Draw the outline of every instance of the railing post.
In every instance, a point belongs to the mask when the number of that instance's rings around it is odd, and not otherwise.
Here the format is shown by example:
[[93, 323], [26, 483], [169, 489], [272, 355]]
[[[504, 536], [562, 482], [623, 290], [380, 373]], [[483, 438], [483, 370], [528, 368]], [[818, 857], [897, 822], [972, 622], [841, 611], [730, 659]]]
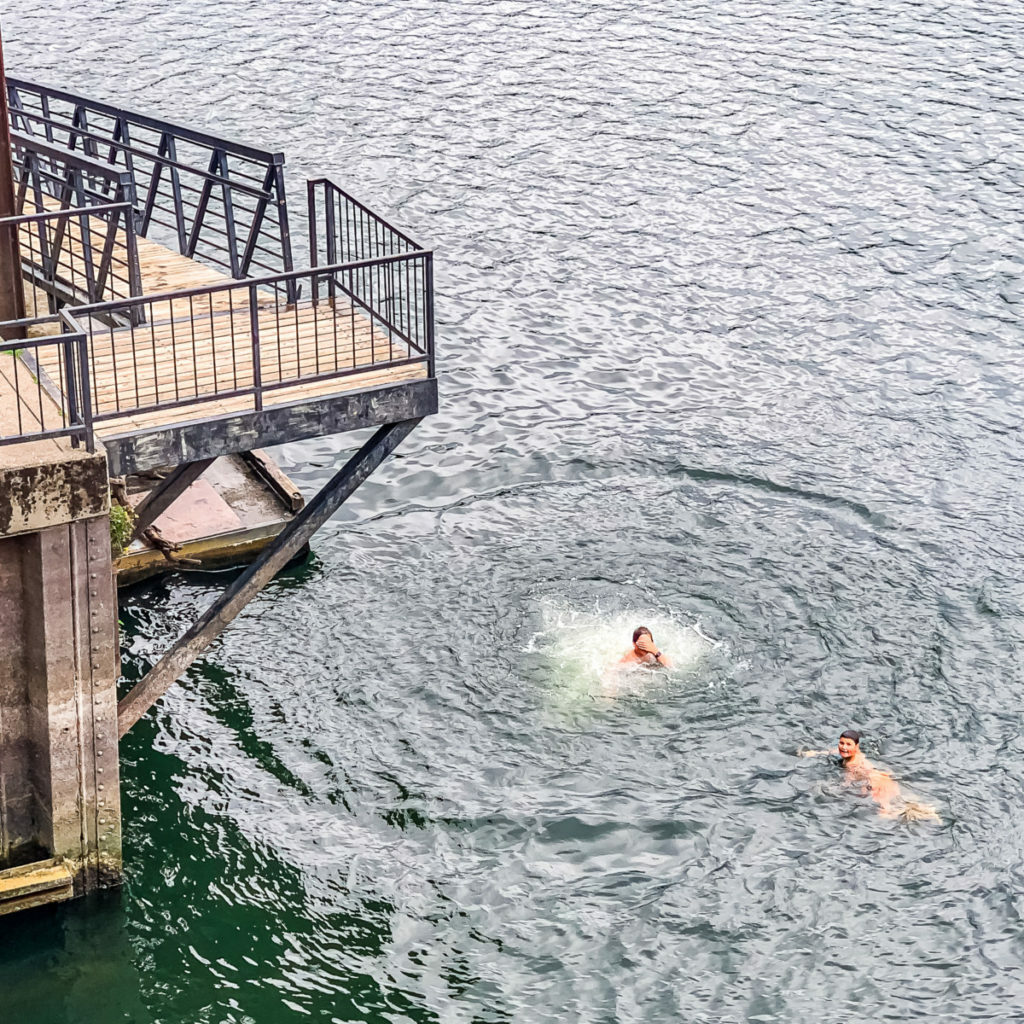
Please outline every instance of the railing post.
[[249, 285], [249, 310], [251, 329], [254, 400], [255, 409], [259, 411], [263, 409], [261, 358], [256, 285]]
[[[77, 345], [78, 338], [67, 337], [61, 343], [66, 383], [67, 415], [67, 426], [72, 427], [83, 425], [78, 394], [80, 370], [76, 369], [77, 353], [72, 347]], [[77, 431], [71, 434], [72, 447], [78, 448], [81, 440]]]
[[[25, 317], [25, 308], [18, 226], [13, 225], [0, 231], [0, 320], [17, 320]], [[18, 213], [15, 200], [13, 158], [8, 119], [7, 92], [0, 96], [0, 217], [11, 217]], [[6, 88], [2, 50], [0, 48], [0, 88]]]
[[317, 183], [307, 179], [307, 216], [309, 235], [309, 261], [311, 267], [316, 267], [318, 263], [317, 211], [316, 206], [316, 193]]
[[[275, 202], [277, 209], [278, 223], [280, 232], [283, 268], [285, 273], [289, 273], [294, 269], [291, 246], [291, 238], [285, 191], [284, 174], [284, 165], [285, 159], [283, 153], [275, 153], [273, 159]], [[293, 306], [299, 299], [299, 288], [296, 279], [289, 278], [286, 284], [286, 292], [288, 304]]]
[[91, 384], [89, 366], [89, 360], [87, 338], [85, 331], [79, 327], [78, 350], [81, 387], [82, 391], [82, 420], [84, 425], [87, 451], [91, 453], [95, 451], [95, 441], [93, 427]]
[[433, 289], [433, 252], [428, 252], [425, 257], [424, 282], [425, 289], [424, 304], [425, 327], [426, 333], [426, 345], [428, 356], [428, 376], [432, 378], [435, 376], [434, 314]]
[[[135, 218], [136, 212], [133, 205], [123, 212], [126, 250], [127, 269], [129, 286], [129, 293], [131, 297], [141, 296], [143, 291], [135, 225]], [[133, 326], [137, 326], [145, 322], [145, 308], [143, 303], [132, 304], [130, 315], [130, 322]]]
[[[307, 219], [309, 235], [310, 266], [314, 268], [318, 265], [318, 244], [316, 216], [316, 185], [313, 181], [307, 180]], [[310, 286], [312, 291], [311, 300], [314, 307], [319, 305], [319, 278], [315, 274], [311, 279]]]
[[[327, 264], [332, 265], [337, 263], [337, 250], [336, 223], [333, 197], [328, 190], [328, 186], [325, 182], [324, 191], [325, 225], [326, 256]], [[333, 274], [328, 278], [328, 293], [332, 309], [335, 305], [336, 293], [335, 278]]]
[[234, 208], [231, 192], [227, 153], [223, 150], [217, 150], [216, 154], [221, 178], [221, 196], [222, 200], [230, 268], [232, 277], [239, 280], [243, 275], [239, 257]]

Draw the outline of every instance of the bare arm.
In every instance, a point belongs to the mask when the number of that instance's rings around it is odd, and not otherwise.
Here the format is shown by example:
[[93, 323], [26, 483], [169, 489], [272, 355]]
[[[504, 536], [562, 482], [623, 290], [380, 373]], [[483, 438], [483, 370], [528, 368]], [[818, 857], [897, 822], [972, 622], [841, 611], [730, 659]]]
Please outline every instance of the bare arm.
[[838, 749], [818, 750], [806, 750], [802, 749], [797, 751], [798, 756], [807, 757], [838, 755]]

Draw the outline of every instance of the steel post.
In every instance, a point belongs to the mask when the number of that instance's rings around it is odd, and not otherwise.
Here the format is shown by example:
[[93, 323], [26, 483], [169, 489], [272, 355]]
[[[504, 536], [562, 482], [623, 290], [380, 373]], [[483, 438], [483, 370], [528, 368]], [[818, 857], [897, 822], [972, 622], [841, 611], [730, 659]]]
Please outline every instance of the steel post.
[[[0, 226], [0, 321], [20, 320], [26, 317], [18, 231], [18, 225]], [[0, 38], [0, 218], [13, 217], [18, 213], [15, 204], [15, 196], [8, 102], [8, 93], [3, 61], [2, 38]], [[14, 340], [24, 336], [23, 329], [12, 329], [3, 332], [3, 339]]]

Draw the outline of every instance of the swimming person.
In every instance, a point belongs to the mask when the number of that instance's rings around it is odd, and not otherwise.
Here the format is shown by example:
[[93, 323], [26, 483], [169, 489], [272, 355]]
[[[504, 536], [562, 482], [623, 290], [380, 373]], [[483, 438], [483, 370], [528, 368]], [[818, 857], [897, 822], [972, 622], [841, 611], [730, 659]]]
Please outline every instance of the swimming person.
[[903, 820], [925, 820], [940, 821], [939, 815], [933, 806], [903, 797], [899, 786], [889, 773], [876, 768], [865, 756], [860, 747], [861, 734], [855, 730], [846, 730], [841, 735], [836, 749], [823, 751], [801, 751], [800, 756], [839, 755], [849, 781], [862, 783], [861, 794], [870, 796], [879, 806], [879, 814], [886, 817], [897, 817]]
[[621, 657], [620, 664], [629, 666], [638, 665], [649, 667], [656, 667], [673, 668], [673, 662], [658, 649], [653, 640], [652, 634], [649, 628], [645, 626], [638, 626], [633, 633], [633, 646]]

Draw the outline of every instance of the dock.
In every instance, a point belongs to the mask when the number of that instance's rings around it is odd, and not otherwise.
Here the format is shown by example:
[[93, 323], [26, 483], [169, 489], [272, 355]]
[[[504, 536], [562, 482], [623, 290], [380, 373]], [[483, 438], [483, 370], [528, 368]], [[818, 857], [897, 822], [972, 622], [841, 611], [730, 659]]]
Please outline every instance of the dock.
[[[0, 616], [6, 625], [0, 646], [0, 914], [118, 884], [121, 874], [117, 743], [277, 572], [305, 550], [313, 534], [426, 416], [437, 411], [432, 253], [325, 176], [307, 182], [297, 211], [287, 201], [283, 154], [230, 140], [97, 99], [3, 75], [0, 57], [0, 128], [9, 122], [11, 168], [0, 167], [1, 252], [17, 252], [16, 315], [0, 322]], [[116, 558], [121, 572], [141, 579], [166, 556], [154, 547], [154, 523], [163, 523], [184, 562], [202, 562], [209, 549], [190, 546], [189, 531], [259, 554], [128, 694], [118, 695], [117, 603], [110, 529], [111, 493], [131, 522], [131, 535]], [[374, 431], [315, 497], [304, 503], [261, 452], [271, 445], [368, 428]], [[254, 500], [241, 515], [237, 489], [251, 476], [277, 491], [278, 509]], [[293, 231], [309, 243], [301, 261], [293, 256]]]

